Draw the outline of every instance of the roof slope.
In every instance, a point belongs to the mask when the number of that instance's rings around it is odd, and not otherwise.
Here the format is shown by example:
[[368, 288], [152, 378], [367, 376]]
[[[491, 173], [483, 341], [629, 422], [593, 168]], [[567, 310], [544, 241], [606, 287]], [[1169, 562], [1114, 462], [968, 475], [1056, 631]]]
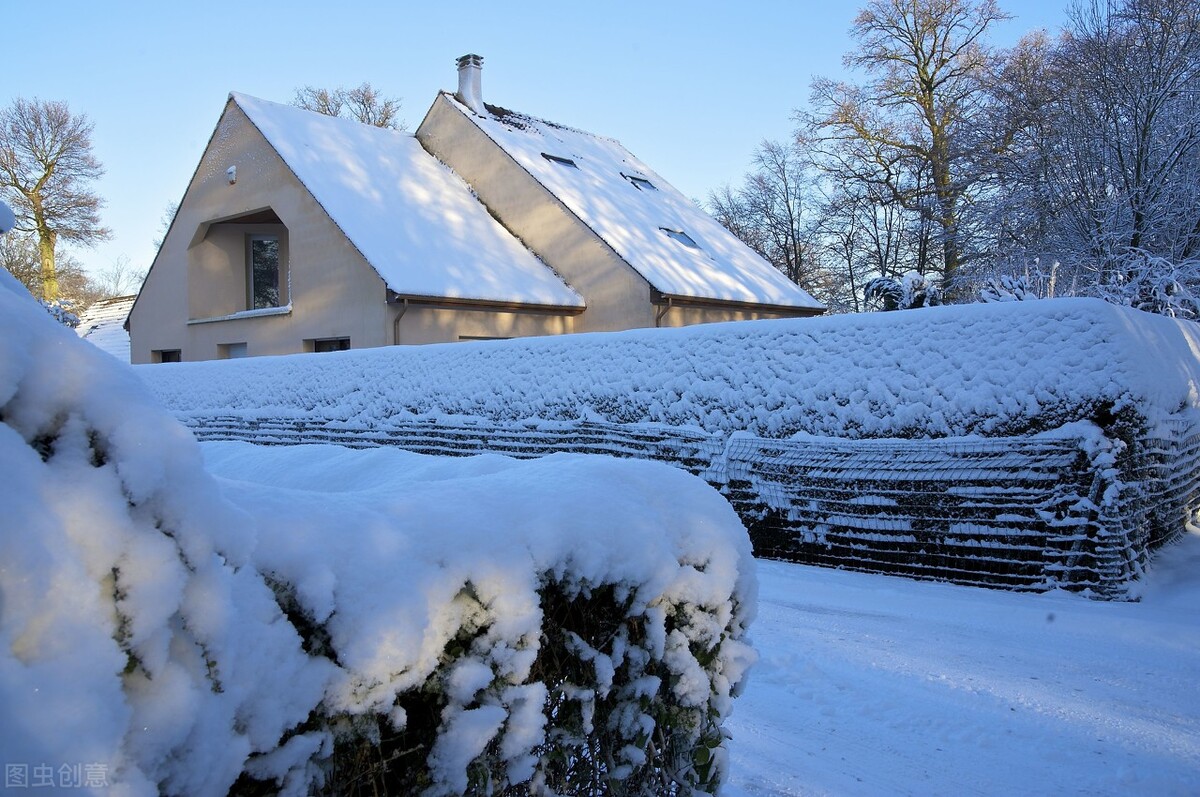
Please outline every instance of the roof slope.
[[392, 290], [401, 295], [583, 308], [584, 300], [555, 273], [493, 219], [461, 179], [424, 150], [414, 136], [267, 101], [234, 92], [230, 95], [308, 190]]
[[130, 337], [124, 326], [136, 296], [130, 295], [101, 300], [94, 303], [80, 316], [80, 321], [76, 329], [77, 334], [124, 363], [130, 363]]
[[450, 94], [445, 95], [455, 106], [619, 254], [656, 289], [667, 295], [696, 299], [741, 302], [823, 310], [822, 304], [787, 278], [616, 141], [488, 105], [490, 117], [474, 115]]

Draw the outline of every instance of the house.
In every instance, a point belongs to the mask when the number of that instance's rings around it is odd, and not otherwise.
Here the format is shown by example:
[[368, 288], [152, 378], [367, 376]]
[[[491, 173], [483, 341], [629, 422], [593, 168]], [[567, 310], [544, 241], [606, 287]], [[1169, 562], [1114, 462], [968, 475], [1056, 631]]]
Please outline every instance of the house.
[[482, 103], [480, 57], [459, 58], [459, 91], [439, 94], [414, 135], [383, 129], [232, 93], [128, 318], [133, 363], [161, 362], [666, 326], [730, 320], [816, 315], [824, 309], [617, 142]]
[[81, 314], [79, 323], [76, 329], [77, 334], [124, 363], [130, 363], [130, 337], [125, 328], [125, 323], [136, 297], [132, 295], [109, 298], [97, 301]]

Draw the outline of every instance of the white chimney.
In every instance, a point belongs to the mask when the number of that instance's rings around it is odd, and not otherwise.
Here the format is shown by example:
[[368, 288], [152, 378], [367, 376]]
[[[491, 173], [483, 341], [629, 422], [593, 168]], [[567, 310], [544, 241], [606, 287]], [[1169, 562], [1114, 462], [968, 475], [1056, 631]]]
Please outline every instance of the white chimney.
[[457, 59], [459, 86], [456, 97], [474, 113], [483, 116], [487, 114], [482, 98], [481, 85], [481, 75], [483, 58], [475, 54], [467, 54]]

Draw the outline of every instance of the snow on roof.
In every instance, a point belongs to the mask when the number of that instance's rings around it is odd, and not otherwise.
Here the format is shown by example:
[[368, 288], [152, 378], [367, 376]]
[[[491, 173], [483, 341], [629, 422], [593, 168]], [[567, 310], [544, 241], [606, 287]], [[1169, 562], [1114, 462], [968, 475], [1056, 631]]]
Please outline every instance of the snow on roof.
[[101, 300], [94, 303], [80, 316], [80, 321], [76, 329], [78, 335], [124, 363], [130, 363], [130, 339], [124, 325], [136, 297], [131, 295]]
[[448, 93], [445, 97], [575, 214], [661, 293], [681, 297], [774, 305], [821, 310], [825, 308], [627, 150], [617, 141], [490, 106], [491, 116], [474, 115]]
[[585, 307], [584, 300], [556, 274], [494, 220], [463, 181], [424, 150], [413, 135], [325, 115], [236, 93], [229, 95], [267, 139], [284, 161], [392, 290], [401, 295], [575, 307]]
[[840, 437], [933, 437], [1018, 434], [1048, 430], [1090, 418], [1105, 409], [1134, 412], [1153, 426], [1183, 408], [1200, 406], [1200, 326], [1087, 299], [1061, 299], [798, 319], [732, 322], [691, 327], [353, 351], [333, 357], [303, 355], [137, 368], [168, 408], [182, 416], [230, 415], [343, 421], [376, 430], [393, 418], [453, 416], [501, 422], [648, 422], [724, 434], [741, 431], [772, 438], [809, 435]]

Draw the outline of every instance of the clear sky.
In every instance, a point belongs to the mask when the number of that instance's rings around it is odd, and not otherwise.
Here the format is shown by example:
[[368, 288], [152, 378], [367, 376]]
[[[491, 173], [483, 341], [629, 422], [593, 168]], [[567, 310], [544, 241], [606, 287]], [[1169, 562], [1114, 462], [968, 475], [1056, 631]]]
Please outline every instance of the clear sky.
[[[701, 199], [721, 184], [740, 180], [759, 141], [788, 137], [793, 110], [806, 104], [813, 75], [838, 76], [858, 2], [797, 0], [544, 2], [362, 2], [358, 0], [210, 0], [202, 3], [179, 0], [0, 0], [0, 24], [6, 39], [0, 70], [0, 101], [5, 107], [17, 96], [66, 101], [73, 112], [86, 114], [94, 123], [93, 150], [108, 172], [95, 188], [106, 200], [102, 221], [114, 231], [112, 241], [74, 253], [89, 270], [103, 270], [123, 256], [141, 270], [151, 263], [165, 208], [181, 198], [231, 90], [288, 103], [299, 86], [355, 86], [367, 80], [386, 96], [402, 98], [404, 120], [415, 130], [439, 89], [456, 89], [455, 58], [470, 51], [484, 56], [483, 95], [487, 102], [616, 138], [687, 195]], [[1001, 7], [1017, 18], [998, 29], [995, 42], [1007, 46], [1031, 28], [1058, 29], [1067, 0], [1001, 0]]]

